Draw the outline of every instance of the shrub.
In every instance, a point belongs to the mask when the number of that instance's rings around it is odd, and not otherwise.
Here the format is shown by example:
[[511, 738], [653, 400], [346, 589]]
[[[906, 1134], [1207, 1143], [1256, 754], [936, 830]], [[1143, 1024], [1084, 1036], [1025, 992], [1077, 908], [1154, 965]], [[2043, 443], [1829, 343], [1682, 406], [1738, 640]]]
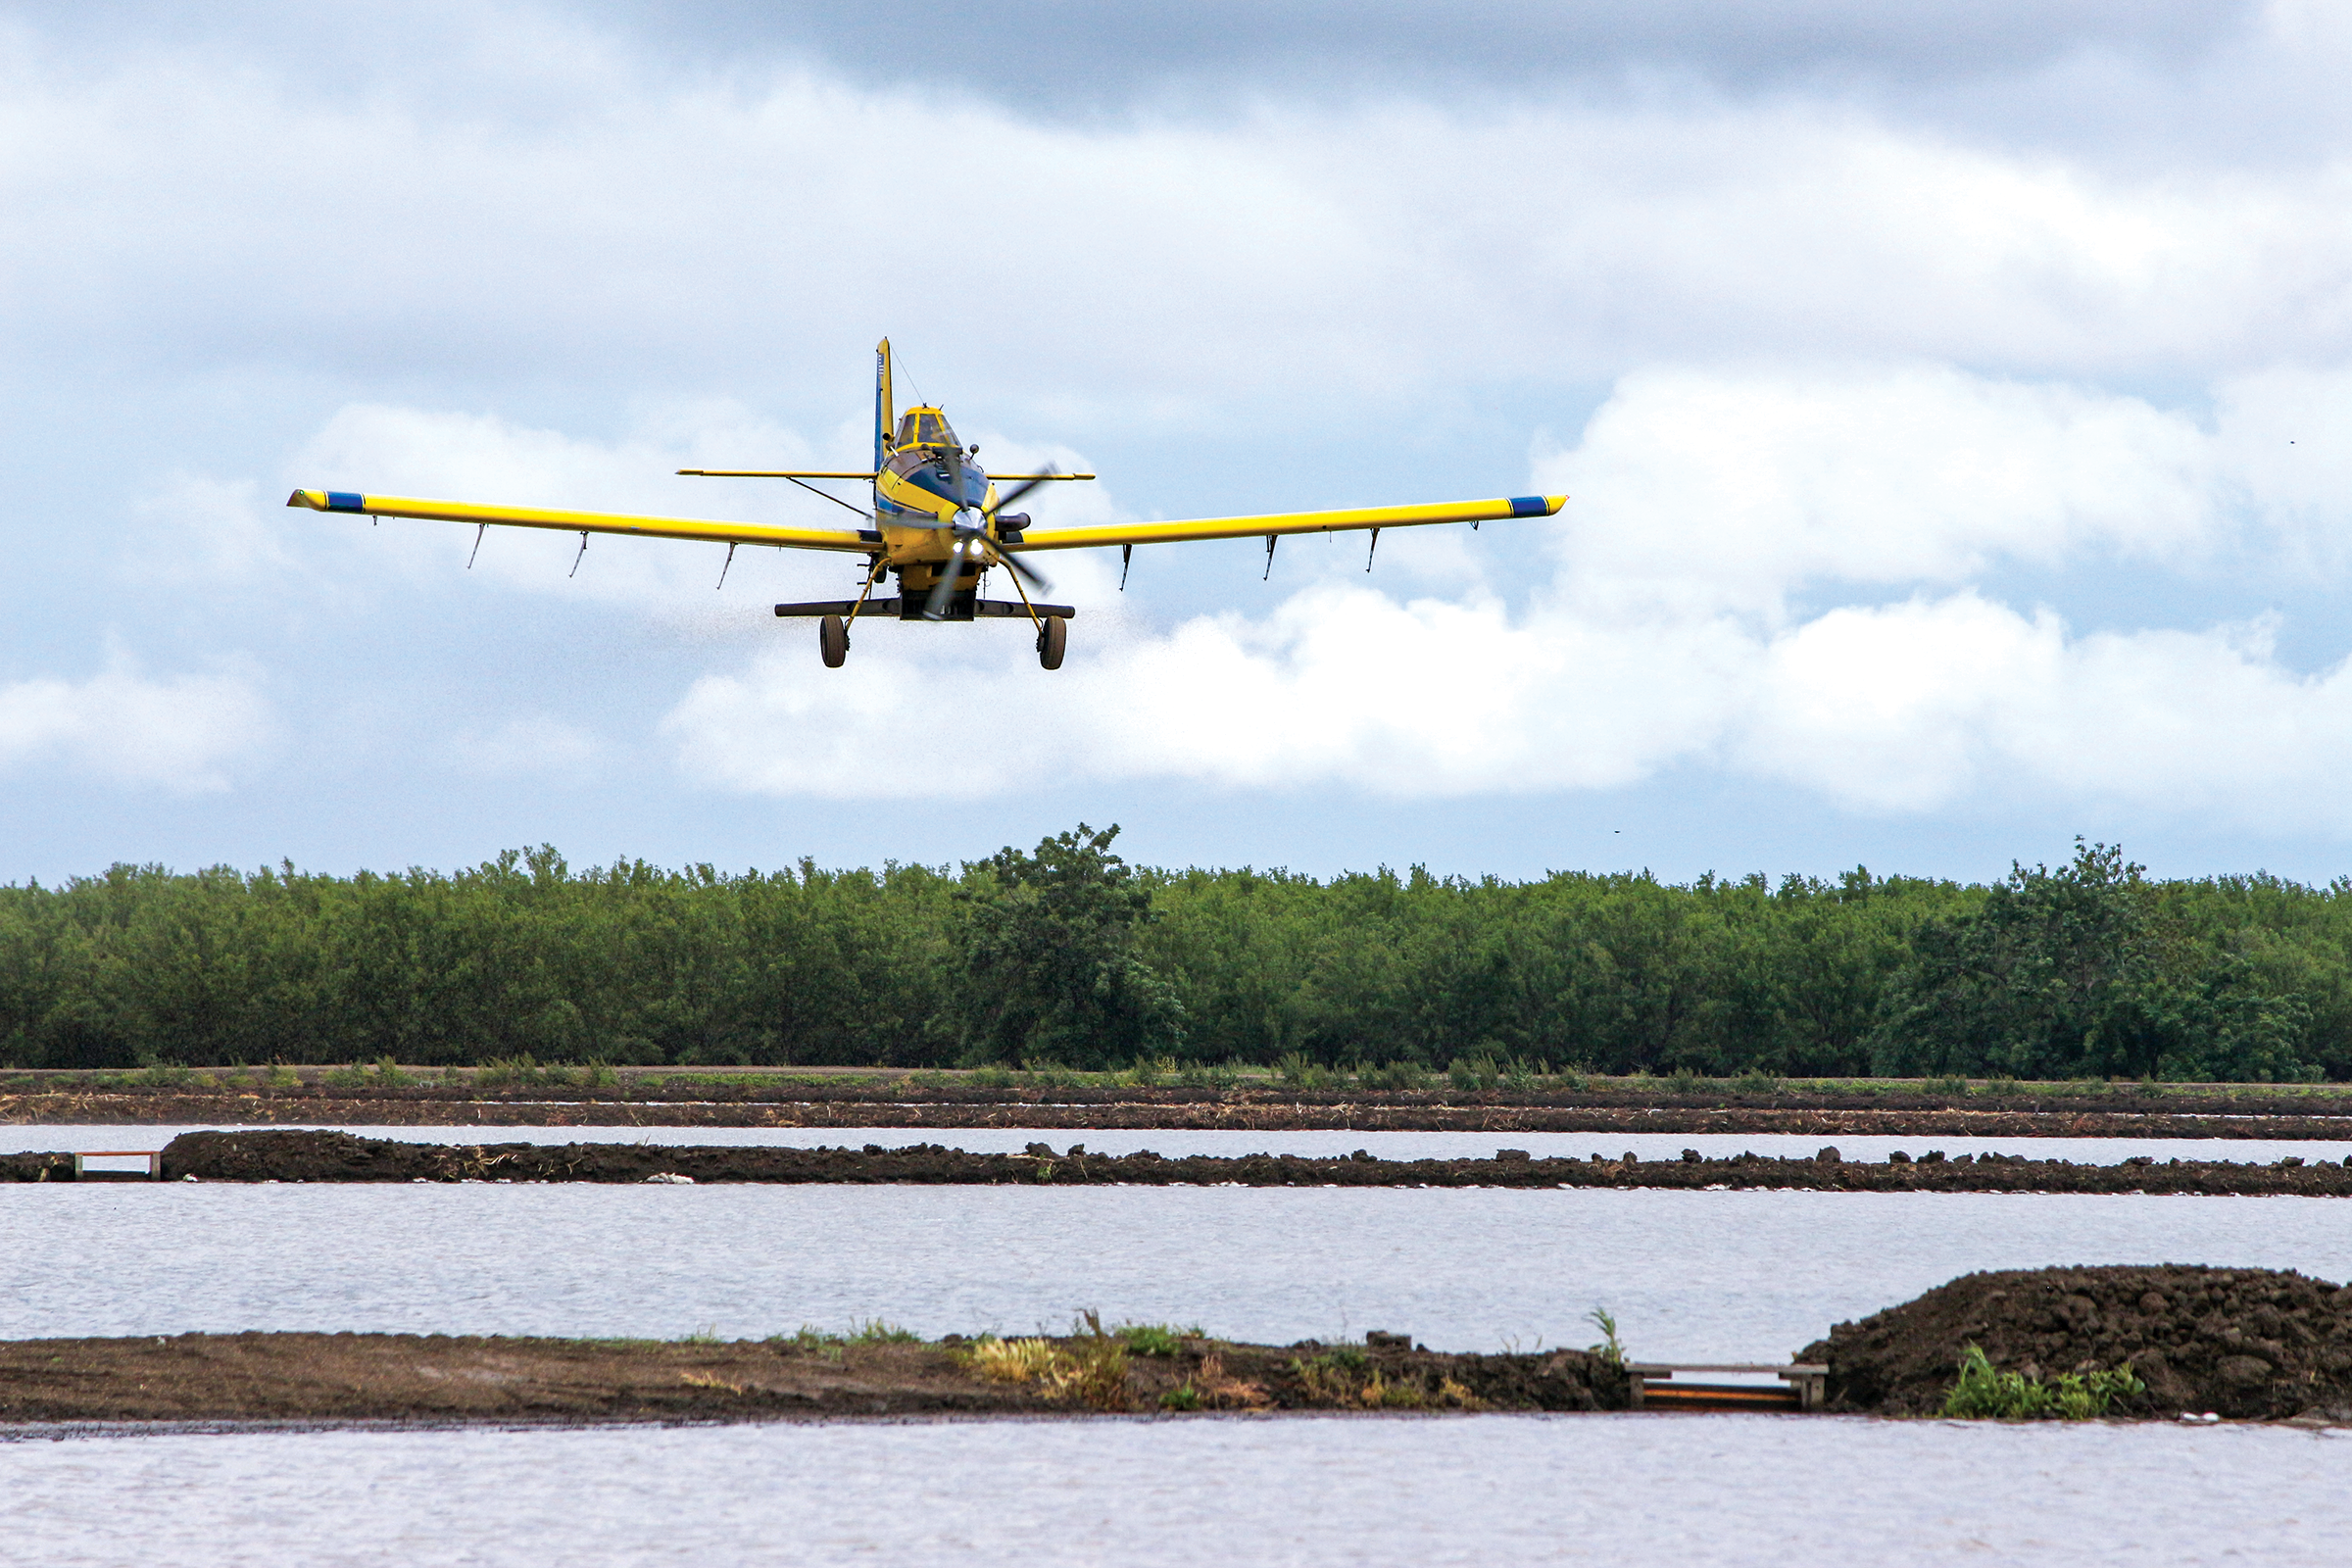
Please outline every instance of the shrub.
[[1180, 1352], [1183, 1340], [1204, 1338], [1204, 1332], [1198, 1326], [1186, 1327], [1164, 1324], [1122, 1323], [1110, 1331], [1111, 1336], [1119, 1340], [1131, 1354], [1142, 1356], [1171, 1357]]
[[856, 1344], [871, 1344], [920, 1343], [920, 1337], [911, 1331], [877, 1318], [859, 1322], [850, 1338]]
[[1325, 1088], [1329, 1077], [1327, 1070], [1300, 1052], [1294, 1051], [1284, 1054], [1276, 1063], [1277, 1072], [1283, 1083], [1295, 1089], [1311, 1091]]
[[1941, 1414], [1956, 1419], [2092, 1419], [2105, 1415], [2114, 1399], [2143, 1393], [2144, 1385], [2128, 1367], [2065, 1374], [2046, 1382], [2016, 1372], [1996, 1372], [1980, 1347], [1970, 1344], [1958, 1363], [1958, 1378], [1946, 1396]]
[[1410, 1092], [1426, 1088], [1427, 1074], [1420, 1064], [1409, 1060], [1397, 1060], [1380, 1066], [1358, 1065], [1356, 1076], [1361, 1089]]
[[1521, 1057], [1512, 1057], [1503, 1062], [1499, 1069], [1499, 1078], [1502, 1085], [1515, 1093], [1531, 1093], [1539, 1088], [1541, 1080], [1549, 1076], [1549, 1064], [1544, 1062], [1531, 1062]]
[[1041, 1338], [1007, 1340], [986, 1335], [974, 1345], [967, 1355], [967, 1364], [980, 1376], [992, 1381], [1013, 1383], [1042, 1381], [1054, 1366], [1059, 1353], [1051, 1341]]
[[987, 1336], [975, 1344], [966, 1355], [967, 1366], [991, 1381], [1036, 1384], [1047, 1398], [1082, 1403], [1102, 1411], [1126, 1409], [1127, 1352], [1115, 1338], [1091, 1338], [1074, 1342], [1075, 1348], [1064, 1348], [1042, 1337], [1008, 1341]]
[[1463, 1093], [1494, 1090], [1501, 1083], [1501, 1069], [1493, 1055], [1482, 1053], [1466, 1058], [1456, 1056], [1448, 1066], [1448, 1078], [1453, 1090]]
[[1223, 1065], [1195, 1062], [1184, 1066], [1178, 1076], [1178, 1082], [1187, 1088], [1204, 1088], [1222, 1092], [1230, 1090], [1240, 1082], [1241, 1064], [1229, 1062]]

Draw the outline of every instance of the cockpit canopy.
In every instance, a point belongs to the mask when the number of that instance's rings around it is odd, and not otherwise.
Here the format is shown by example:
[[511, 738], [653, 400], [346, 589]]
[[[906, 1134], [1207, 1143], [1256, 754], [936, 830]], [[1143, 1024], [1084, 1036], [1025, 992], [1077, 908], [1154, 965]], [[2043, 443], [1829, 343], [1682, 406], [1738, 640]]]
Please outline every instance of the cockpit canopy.
[[915, 408], [906, 412], [901, 419], [894, 445], [900, 448], [918, 446], [945, 448], [958, 445], [957, 438], [941, 412], [931, 408]]

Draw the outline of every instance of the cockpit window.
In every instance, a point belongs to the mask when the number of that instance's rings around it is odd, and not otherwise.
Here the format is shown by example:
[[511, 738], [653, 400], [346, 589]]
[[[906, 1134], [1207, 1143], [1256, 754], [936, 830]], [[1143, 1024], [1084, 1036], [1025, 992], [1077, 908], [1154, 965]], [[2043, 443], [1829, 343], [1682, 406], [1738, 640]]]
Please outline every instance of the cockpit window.
[[902, 448], [919, 445], [924, 447], [937, 448], [956, 445], [957, 438], [943, 416], [936, 410], [919, 410], [906, 413], [901, 419], [895, 445]]

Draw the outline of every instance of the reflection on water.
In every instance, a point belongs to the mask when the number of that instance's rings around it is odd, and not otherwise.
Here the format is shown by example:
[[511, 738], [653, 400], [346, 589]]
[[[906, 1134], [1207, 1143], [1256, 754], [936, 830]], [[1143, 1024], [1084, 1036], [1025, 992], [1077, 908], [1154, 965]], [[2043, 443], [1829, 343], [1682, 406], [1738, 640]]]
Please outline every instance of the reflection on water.
[[[1361, 1149], [1390, 1159], [1490, 1157], [1499, 1146], [1526, 1150], [1538, 1157], [1615, 1156], [1629, 1150], [1643, 1159], [1673, 1158], [1688, 1147], [1714, 1158], [1747, 1152], [1780, 1157], [1808, 1156], [1828, 1144], [1848, 1159], [1884, 1161], [1889, 1152], [2005, 1153], [2084, 1163], [2117, 1163], [2133, 1156], [2266, 1163], [2289, 1155], [2315, 1161], [2352, 1157], [2352, 1141], [2285, 1140], [1847, 1137], [1840, 1135], [1500, 1133], [1341, 1131], [1263, 1131], [789, 1128], [378, 1126], [341, 1125], [333, 1130], [409, 1142], [469, 1145], [490, 1142], [839, 1147], [939, 1145], [978, 1152], [1017, 1152], [1036, 1140], [1063, 1149], [1075, 1141], [1095, 1152], [1121, 1154], [1148, 1150], [1169, 1156], [1278, 1153], [1335, 1157]], [[195, 1126], [83, 1126], [0, 1124], [0, 1152], [111, 1149], [158, 1149]]]
[[2351, 1437], [2275, 1429], [2000, 1426], [1733, 1415], [1186, 1420], [539, 1431], [217, 1435], [0, 1444], [0, 1534], [15, 1560], [38, 1564], [402, 1563], [452, 1561], [488, 1565], [953, 1563], [1049, 1568], [1061, 1564], [1325, 1563], [1418, 1565], [1519, 1563], [1879, 1565], [1899, 1563], [2335, 1563], [2352, 1532]]
[[926, 1334], [1060, 1327], [1079, 1306], [1138, 1319], [1197, 1321], [1225, 1336], [1279, 1343], [1389, 1328], [1451, 1350], [1589, 1342], [1582, 1315], [1597, 1302], [1614, 1310], [1638, 1355], [1781, 1359], [1840, 1319], [1864, 1315], [1973, 1269], [2074, 1263], [2176, 1262], [2288, 1267], [2337, 1282], [2352, 1276], [2352, 1203], [2330, 1199], [1546, 1190], [540, 1185], [133, 1184], [0, 1186], [0, 1337], [292, 1329], [674, 1337], [706, 1327], [734, 1338], [882, 1316]]

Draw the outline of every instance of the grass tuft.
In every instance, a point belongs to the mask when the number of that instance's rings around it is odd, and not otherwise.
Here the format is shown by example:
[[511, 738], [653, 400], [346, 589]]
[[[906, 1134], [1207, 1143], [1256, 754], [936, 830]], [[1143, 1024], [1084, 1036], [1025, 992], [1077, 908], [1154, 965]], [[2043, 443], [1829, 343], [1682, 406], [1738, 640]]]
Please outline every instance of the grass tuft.
[[1103, 1411], [1127, 1409], [1128, 1354], [1117, 1339], [1104, 1336], [1074, 1341], [1075, 1348], [1064, 1348], [1042, 1337], [1006, 1341], [989, 1336], [978, 1341], [967, 1353], [967, 1364], [981, 1376], [992, 1381], [1035, 1384], [1049, 1399], [1079, 1403]]
[[1206, 1337], [1204, 1331], [1197, 1325], [1188, 1327], [1167, 1324], [1122, 1323], [1110, 1330], [1110, 1335], [1122, 1342], [1129, 1353], [1138, 1356], [1172, 1357], [1179, 1353], [1185, 1339], [1200, 1340]]
[[1595, 1305], [1585, 1318], [1603, 1334], [1603, 1342], [1588, 1348], [1590, 1353], [1595, 1354], [1612, 1366], [1623, 1367], [1625, 1360], [1624, 1347], [1620, 1339], [1616, 1318], [1604, 1307]]
[[1946, 1396], [1941, 1413], [1947, 1418], [2013, 1420], [2041, 1419], [2083, 1420], [2104, 1416], [2115, 1399], [2139, 1395], [2145, 1386], [2129, 1367], [2066, 1374], [2046, 1382], [2016, 1372], [1998, 1372], [1979, 1346], [1970, 1344], [1958, 1363], [1958, 1378]]
[[877, 1318], [858, 1322], [850, 1338], [850, 1342], [863, 1345], [921, 1343], [920, 1337], [912, 1331]]

